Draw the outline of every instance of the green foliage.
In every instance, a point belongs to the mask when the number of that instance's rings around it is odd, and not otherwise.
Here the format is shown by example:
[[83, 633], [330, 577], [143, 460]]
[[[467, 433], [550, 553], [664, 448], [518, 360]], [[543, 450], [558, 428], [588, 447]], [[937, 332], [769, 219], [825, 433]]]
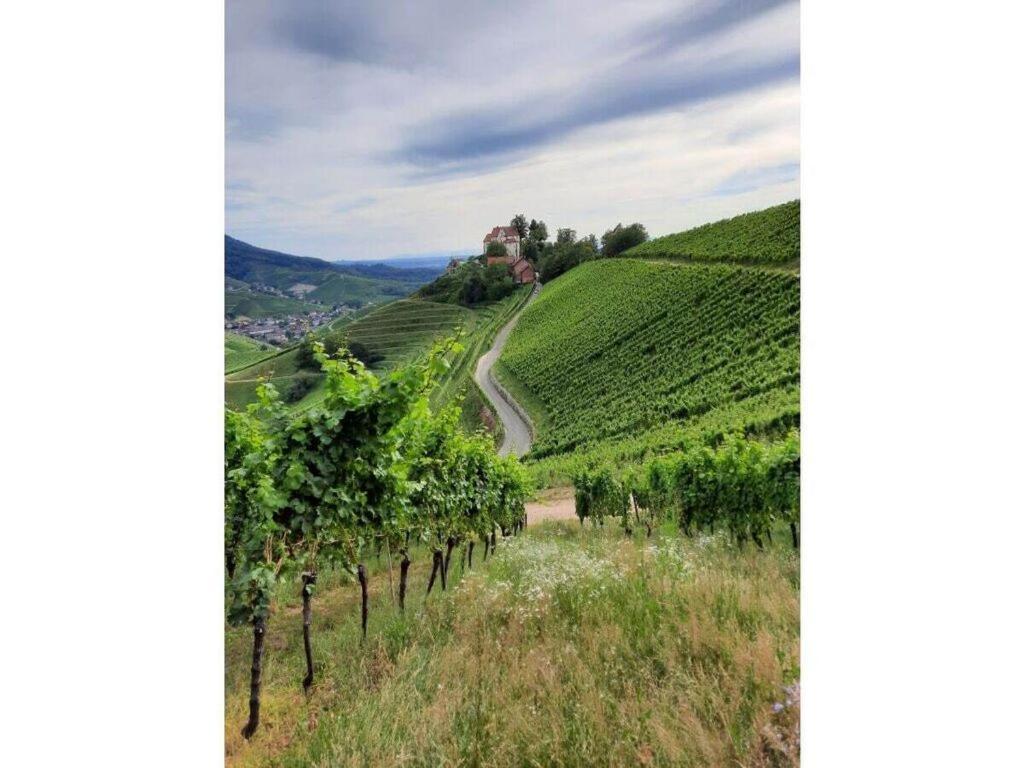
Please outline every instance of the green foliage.
[[[515, 290], [516, 286], [509, 275], [508, 266], [503, 263], [490, 265], [474, 260], [468, 260], [452, 273], [443, 275], [432, 283], [420, 289], [416, 295], [429, 300], [473, 307], [487, 301], [497, 301], [507, 296]], [[504, 258], [507, 252], [503, 244], [493, 241], [488, 246], [487, 255], [496, 255]]]
[[525, 215], [521, 213], [514, 216], [510, 221], [510, 225], [516, 229], [518, 234], [521, 239], [525, 239], [528, 234], [528, 227]]
[[487, 246], [484, 255], [488, 258], [504, 258], [508, 255], [506, 246], [501, 242], [493, 239]]
[[604, 466], [596, 469], [582, 469], [575, 474], [573, 480], [575, 488], [576, 512], [581, 523], [588, 517], [596, 524], [603, 525], [605, 517], [616, 517], [628, 523], [626, 519], [629, 508], [629, 488], [620, 481], [610, 467]]
[[599, 260], [584, 265], [546, 287], [524, 312], [501, 356], [502, 368], [545, 407], [538, 436], [530, 455], [535, 460], [578, 452], [586, 456], [604, 445], [629, 442], [632, 457], [608, 456], [611, 461], [641, 459], [649, 452], [667, 452], [689, 443], [713, 443], [726, 433], [773, 434], [796, 424], [799, 417], [799, 280], [794, 274], [723, 265], [667, 265], [628, 260]]
[[274, 354], [278, 351], [275, 347], [265, 343], [256, 341], [244, 335], [225, 332], [225, 371], [229, 372], [237, 370], [253, 364]]
[[546, 241], [548, 237], [548, 231], [545, 222], [531, 219], [528, 230], [528, 239], [536, 244], [540, 244]]
[[705, 225], [680, 233], [658, 238], [633, 248], [621, 255], [633, 258], [700, 261], [705, 262], [733, 262], [755, 264], [774, 264], [791, 262], [800, 258], [800, 200], [795, 200], [778, 206]]
[[625, 227], [620, 223], [613, 228], [605, 232], [601, 239], [601, 252], [603, 256], [608, 257], [616, 256], [630, 248], [645, 242], [648, 237], [645, 227], [638, 222]]
[[225, 317], [231, 319], [245, 317], [256, 319], [304, 314], [314, 311], [324, 311], [324, 306], [292, 298], [276, 296], [244, 290], [225, 292]]
[[225, 556], [227, 575], [227, 618], [233, 623], [247, 623], [258, 617], [266, 618], [273, 588], [284, 561], [283, 528], [275, 517], [282, 500], [271, 479], [280, 457], [280, 452], [268, 426], [280, 413], [274, 388], [266, 384], [258, 390], [259, 400], [244, 412], [225, 410]]
[[549, 283], [566, 272], [584, 262], [597, 258], [598, 255], [588, 242], [578, 242], [574, 243], [560, 242], [546, 249], [538, 264], [538, 268], [544, 282]]
[[699, 446], [679, 454], [656, 457], [641, 468], [630, 467], [617, 476], [607, 467], [577, 470], [573, 477], [578, 515], [581, 521], [588, 517], [598, 523], [606, 516], [619, 516], [627, 533], [631, 527], [628, 508], [630, 496], [636, 500], [638, 522], [650, 528], [674, 515], [681, 531], [690, 536], [698, 530], [714, 531], [716, 524], [724, 526], [739, 544], [751, 539], [760, 547], [775, 522], [780, 521], [795, 525], [799, 523], [799, 433], [793, 430], [782, 440], [769, 444], [729, 434], [718, 448]]
[[576, 242], [576, 230], [569, 228], [559, 228], [557, 231], [556, 240], [556, 244], [561, 245], [571, 245]]
[[523, 240], [523, 257], [527, 259], [530, 263], [535, 265], [540, 255], [540, 247], [537, 241], [532, 239]]
[[526, 477], [515, 458], [498, 458], [492, 442], [480, 434], [467, 436], [458, 429], [460, 410], [452, 406], [433, 416], [428, 405], [431, 390], [448, 371], [450, 358], [461, 351], [457, 344], [436, 345], [424, 361], [398, 368], [380, 379], [353, 357], [329, 358], [320, 342], [312, 342], [313, 353], [325, 373], [323, 402], [297, 415], [285, 412], [270, 385], [259, 387], [260, 402], [241, 412], [227, 411], [225, 431], [225, 554], [229, 575], [229, 618], [242, 622], [266, 613], [271, 590], [280, 571], [315, 570], [324, 562], [350, 569], [360, 562], [368, 548], [381, 541], [398, 542], [407, 538], [483, 536], [497, 525], [506, 530], [522, 518], [527, 490]]

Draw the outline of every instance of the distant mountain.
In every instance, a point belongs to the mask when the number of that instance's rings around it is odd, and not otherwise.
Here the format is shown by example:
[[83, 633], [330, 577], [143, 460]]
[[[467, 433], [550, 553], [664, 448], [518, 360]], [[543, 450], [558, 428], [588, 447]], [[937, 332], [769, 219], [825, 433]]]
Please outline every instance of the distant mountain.
[[[404, 270], [419, 269], [432, 270], [434, 278], [441, 273], [453, 257], [461, 259], [474, 254], [470, 252], [454, 254], [446, 252], [405, 256], [397, 256], [375, 260], [371, 263], [395, 267]], [[337, 260], [331, 263], [341, 266], [350, 266], [370, 263], [365, 261], [361, 262], [346, 260]]]
[[[354, 262], [330, 262], [316, 258], [296, 256], [255, 246], [225, 235], [225, 276], [250, 283], [257, 282], [286, 290], [298, 282], [318, 285], [339, 274], [390, 280], [419, 285], [430, 281], [439, 274], [447, 263], [447, 257], [435, 269], [433, 264], [412, 264], [404, 261], [400, 264], [388, 264], [389, 259], [378, 263]], [[433, 262], [441, 261], [439, 256]]]
[[[370, 303], [381, 303], [406, 296], [433, 279], [443, 271], [443, 266], [436, 268], [418, 267], [400, 268], [384, 264], [349, 263], [337, 264], [314, 258], [296, 256], [255, 246], [225, 235], [225, 287], [234, 294], [247, 292], [251, 289], [266, 293], [268, 288], [277, 290], [295, 298], [303, 298], [327, 304], [345, 304], [358, 307]], [[233, 294], [231, 304], [237, 304], [242, 297]]]

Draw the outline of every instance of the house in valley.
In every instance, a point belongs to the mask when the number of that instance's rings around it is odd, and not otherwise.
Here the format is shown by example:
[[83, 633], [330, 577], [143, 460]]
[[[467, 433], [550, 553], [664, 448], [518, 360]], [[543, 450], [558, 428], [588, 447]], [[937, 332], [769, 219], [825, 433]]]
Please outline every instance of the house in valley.
[[527, 284], [535, 282], [536, 276], [533, 266], [522, 256], [521, 239], [515, 227], [509, 226], [496, 226], [485, 237], [483, 241], [485, 252], [490, 243], [496, 241], [502, 243], [505, 247], [506, 253], [505, 257], [497, 256], [487, 256], [487, 266], [502, 263], [508, 264], [510, 275], [517, 284]]

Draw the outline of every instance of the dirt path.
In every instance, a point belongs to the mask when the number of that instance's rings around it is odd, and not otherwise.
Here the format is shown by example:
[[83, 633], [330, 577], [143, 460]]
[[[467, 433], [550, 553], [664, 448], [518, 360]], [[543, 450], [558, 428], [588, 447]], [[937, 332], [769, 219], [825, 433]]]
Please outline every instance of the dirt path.
[[504, 439], [498, 453], [504, 456], [510, 453], [521, 456], [528, 452], [532, 444], [531, 426], [520, 414], [521, 406], [515, 405], [510, 395], [499, 389], [493, 377], [492, 368], [500, 355], [509, 335], [525, 308], [535, 297], [539, 289], [539, 285], [524, 305], [498, 333], [490, 350], [480, 357], [474, 375], [475, 381], [492, 405], [504, 427]]
[[549, 520], [555, 520], [576, 519], [574, 495], [573, 487], [547, 489], [538, 494], [537, 498], [526, 505], [527, 517], [528, 524]]

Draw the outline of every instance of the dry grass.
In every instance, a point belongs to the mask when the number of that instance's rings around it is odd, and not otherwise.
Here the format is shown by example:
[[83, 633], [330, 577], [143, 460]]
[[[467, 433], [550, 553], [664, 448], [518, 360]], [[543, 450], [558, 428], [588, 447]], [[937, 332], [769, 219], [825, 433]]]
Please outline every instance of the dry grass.
[[228, 639], [226, 746], [229, 765], [408, 766], [745, 766], [798, 765], [799, 756], [799, 598], [799, 560], [781, 543], [768, 552], [738, 551], [716, 539], [685, 541], [668, 532], [651, 542], [626, 540], [617, 528], [583, 529], [576, 523], [546, 523], [499, 547], [497, 556], [424, 604], [427, 558], [421, 555], [410, 577], [412, 599], [406, 620], [390, 608], [386, 575], [373, 578], [375, 612], [365, 646], [358, 639], [357, 590], [352, 586], [330, 586], [317, 598], [314, 652], [320, 666], [317, 685], [307, 701], [302, 694], [301, 624], [292, 602], [277, 609], [269, 627], [263, 725], [251, 744], [238, 735], [246, 710], [248, 634], [232, 629]]

